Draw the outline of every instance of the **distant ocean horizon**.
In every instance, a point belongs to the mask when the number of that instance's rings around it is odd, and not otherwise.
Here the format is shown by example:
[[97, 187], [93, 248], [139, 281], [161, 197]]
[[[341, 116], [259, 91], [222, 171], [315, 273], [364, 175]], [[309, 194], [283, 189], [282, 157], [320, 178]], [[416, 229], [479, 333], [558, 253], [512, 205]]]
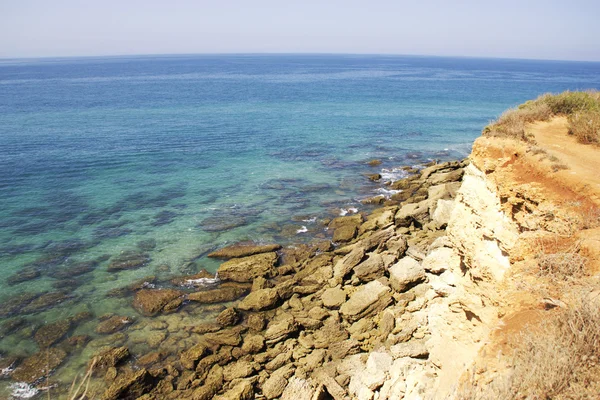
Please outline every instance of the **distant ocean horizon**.
[[[484, 126], [507, 109], [544, 93], [600, 88], [600, 62], [385, 55], [269, 54], [207, 54], [199, 55], [157, 55], [26, 59], [0, 59], [0, 264], [0, 355], [25, 357], [38, 351], [31, 328], [62, 320], [83, 312], [91, 313], [92, 319], [71, 328], [70, 335], [89, 335], [91, 340], [83, 349], [72, 352], [55, 377], [67, 383], [107, 338], [95, 332], [99, 317], [111, 313], [145, 321], [131, 306], [131, 293], [121, 289], [152, 276], [153, 287], [170, 287], [172, 277], [195, 273], [204, 267], [213, 273], [219, 264], [205, 256], [214, 249], [240, 241], [291, 244], [329, 237], [322, 221], [342, 214], [368, 210], [361, 200], [380, 194], [391, 195], [382, 185], [368, 180], [366, 174], [381, 173], [386, 181], [404, 177], [402, 166], [465, 158]], [[194, 320], [212, 318], [214, 310], [186, 305], [178, 318]], [[125, 334], [121, 339], [135, 356], [149, 350], [148, 344]], [[117, 270], [110, 265], [126, 257], [139, 261], [136, 268]], [[0, 381], [0, 397], [8, 396], [10, 380]], [[39, 297], [58, 301], [33, 306]], [[173, 332], [170, 341], [183, 340]]]

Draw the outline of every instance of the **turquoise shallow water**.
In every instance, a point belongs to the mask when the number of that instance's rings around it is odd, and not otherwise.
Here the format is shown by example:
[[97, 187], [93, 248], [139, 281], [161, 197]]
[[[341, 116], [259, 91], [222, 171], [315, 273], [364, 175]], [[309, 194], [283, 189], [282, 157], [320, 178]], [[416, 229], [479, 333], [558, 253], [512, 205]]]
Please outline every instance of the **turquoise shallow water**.
[[[113, 312], [143, 320], [130, 306], [131, 297], [107, 296], [111, 290], [155, 274], [160, 287], [172, 276], [195, 272], [202, 266], [214, 271], [218, 264], [203, 257], [211, 249], [240, 240], [287, 243], [309, 239], [324, 232], [311, 218], [337, 216], [341, 208], [362, 207], [359, 200], [376, 194], [379, 186], [368, 182], [364, 174], [429, 160], [465, 157], [484, 125], [507, 108], [543, 93], [600, 87], [600, 63], [589, 63], [421, 57], [293, 55], [235, 55], [227, 56], [171, 56], [25, 60], [0, 60], [0, 300], [4, 304], [19, 294], [65, 293], [65, 300], [47, 309], [2, 308], [0, 316], [3, 322], [23, 317], [24, 327], [0, 338], [0, 354], [26, 356], [38, 350], [31, 334], [37, 327], [88, 310], [96, 317]], [[91, 319], [69, 334], [90, 334], [96, 341], [71, 357], [62, 375], [65, 380], [103, 340], [94, 331], [97, 319]], [[124, 250], [142, 251], [149, 259], [145, 266], [129, 271], [107, 272], [108, 263]], [[185, 318], [199, 318], [212, 311], [188, 306]], [[124, 340], [140, 355], [146, 348], [135, 340], [134, 330]], [[29, 271], [31, 279], [18, 282], [16, 273]], [[366, 164], [372, 158], [384, 163], [375, 169]]]

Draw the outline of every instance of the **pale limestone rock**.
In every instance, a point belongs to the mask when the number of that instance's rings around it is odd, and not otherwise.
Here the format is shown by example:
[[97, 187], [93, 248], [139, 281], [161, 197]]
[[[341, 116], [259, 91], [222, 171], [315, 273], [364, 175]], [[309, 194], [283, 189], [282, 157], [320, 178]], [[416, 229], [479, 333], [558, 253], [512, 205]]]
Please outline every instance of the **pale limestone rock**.
[[460, 260], [459, 256], [454, 249], [449, 248], [445, 247], [441, 247], [434, 250], [428, 255], [424, 258], [422, 265], [425, 270], [431, 273], [435, 274], [439, 274], [447, 270], [451, 266], [456, 266], [460, 265]]
[[312, 380], [306, 380], [295, 377], [292, 377], [288, 382], [286, 387], [281, 396], [281, 400], [312, 400], [314, 395], [317, 391], [317, 387]]
[[404, 257], [389, 269], [390, 281], [392, 288], [398, 292], [402, 292], [409, 286], [422, 281], [425, 280], [425, 270], [416, 260], [411, 257]]
[[338, 285], [338, 287], [326, 289], [323, 293], [321, 297], [324, 306], [328, 308], [339, 308], [346, 300], [346, 294]]
[[355, 292], [350, 295], [350, 299], [341, 306], [340, 310], [340, 314], [349, 321], [352, 322], [367, 316], [373, 315], [382, 310], [392, 301], [390, 288], [378, 281], [372, 281], [361, 287]]
[[435, 210], [432, 214], [432, 221], [439, 229], [447, 225], [450, 219], [452, 211], [453, 211], [455, 203], [453, 200], [447, 200], [439, 199], [436, 204]]

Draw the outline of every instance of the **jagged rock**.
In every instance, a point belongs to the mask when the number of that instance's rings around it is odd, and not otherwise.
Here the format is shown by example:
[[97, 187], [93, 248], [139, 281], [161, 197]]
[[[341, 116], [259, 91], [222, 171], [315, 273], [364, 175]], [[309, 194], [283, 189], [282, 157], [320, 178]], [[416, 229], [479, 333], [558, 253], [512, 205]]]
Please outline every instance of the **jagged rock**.
[[247, 282], [251, 282], [258, 277], [265, 277], [269, 278], [275, 276], [276, 274], [275, 264], [277, 260], [277, 254], [273, 252], [268, 253], [263, 253], [241, 258], [233, 259], [221, 264], [218, 270], [218, 275], [220, 279], [224, 281]]
[[[346, 293], [339, 287], [326, 289], [321, 296], [321, 300], [323, 301], [323, 305], [328, 308], [339, 308], [346, 300]], [[323, 317], [322, 312], [319, 317]], [[326, 316], [328, 315], [325, 310]], [[317, 319], [323, 319], [319, 318]]]
[[187, 328], [185, 328], [191, 332], [201, 334], [218, 331], [223, 328], [222, 327], [222, 326], [216, 323], [208, 322], [204, 323], [201, 323]]
[[391, 206], [375, 210], [374, 212], [367, 217], [367, 221], [360, 226], [359, 230], [359, 234], [361, 235], [367, 232], [376, 230], [380, 229], [384, 229], [394, 224], [395, 216], [398, 210], [398, 206]]
[[432, 215], [432, 222], [437, 226], [435, 227], [441, 228], [446, 227], [450, 219], [455, 203], [453, 200], [445, 200], [439, 199], [437, 203], [435, 210]]
[[313, 381], [302, 379], [296, 377], [292, 377], [288, 382], [286, 387], [281, 396], [281, 400], [311, 400], [314, 398], [318, 399], [321, 397], [317, 396], [321, 393], [321, 390], [317, 390], [317, 388]]
[[239, 361], [226, 365], [223, 369], [224, 380], [227, 382], [231, 381], [235, 379], [247, 377], [251, 375], [255, 372], [255, 367], [254, 363], [248, 361], [240, 360]]
[[251, 314], [246, 321], [246, 326], [251, 329], [255, 331], [261, 331], [265, 328], [266, 321], [263, 315], [261, 314]]
[[354, 248], [351, 252], [335, 263], [333, 270], [333, 276], [337, 282], [341, 283], [344, 277], [351, 272], [353, 268], [361, 262], [364, 257], [365, 253], [365, 249], [359, 246]]
[[286, 353], [281, 353], [277, 355], [277, 356], [267, 363], [266, 363], [264, 367], [267, 371], [271, 372], [276, 370], [280, 368], [287, 363], [288, 363], [291, 357], [292, 353], [290, 352], [284, 352]]
[[260, 311], [264, 310], [269, 309], [275, 306], [279, 299], [278, 291], [274, 288], [269, 289], [262, 289], [252, 292], [247, 296], [239, 303], [237, 307], [241, 310], [248, 311], [252, 310], [255, 311]]
[[172, 289], [145, 289], [137, 291], [134, 297], [133, 306], [137, 311], [146, 316], [152, 316], [162, 311], [173, 311], [181, 305], [183, 301], [184, 292]]
[[430, 220], [429, 216], [430, 202], [429, 200], [425, 200], [417, 203], [411, 203], [403, 205], [397, 213], [395, 217], [395, 222], [396, 226], [401, 227], [407, 227], [411, 225], [411, 223], [415, 222], [421, 225], [426, 224]]
[[212, 333], [208, 333], [203, 336], [203, 340], [211, 345], [215, 345], [236, 346], [240, 344], [242, 340], [240, 333], [241, 329], [238, 327], [227, 329], [218, 332]]
[[216, 258], [224, 258], [224, 259], [245, 257], [258, 254], [273, 252], [279, 250], [283, 246], [276, 244], [268, 244], [264, 245], [249, 243], [239, 243], [232, 245], [228, 246], [208, 254], [207, 257]]
[[417, 283], [424, 281], [426, 277], [425, 270], [416, 260], [411, 257], [404, 257], [389, 269], [390, 280], [390, 284], [393, 289], [398, 292], [403, 292], [409, 287]]
[[288, 365], [277, 369], [265, 382], [262, 386], [262, 392], [264, 396], [268, 399], [273, 399], [278, 397], [282, 394], [288, 383], [288, 380], [294, 371], [294, 366]]
[[64, 350], [57, 348], [48, 348], [50, 349], [43, 350], [27, 358], [12, 372], [11, 376], [13, 380], [29, 383], [33, 383], [46, 376], [63, 362], [67, 355]]
[[367, 177], [370, 180], [375, 182], [380, 180], [382, 178], [381, 174], [377, 173], [375, 174], [368, 174]]
[[[319, 320], [322, 320], [329, 317], [329, 312], [324, 309], [320, 307], [314, 307], [309, 310], [308, 315], [311, 318]], [[345, 295], [344, 297], [344, 302], [345, 300]]]
[[207, 347], [203, 344], [196, 344], [196, 345], [183, 352], [180, 357], [180, 361], [183, 367], [189, 370], [194, 370], [198, 361], [207, 353]]
[[242, 350], [249, 354], [257, 353], [263, 349], [265, 344], [264, 338], [260, 335], [247, 335], [244, 339], [244, 341], [242, 346]]
[[411, 341], [397, 344], [390, 347], [390, 352], [394, 358], [410, 357], [413, 358], [423, 358], [429, 356], [429, 351], [427, 347], [424, 342], [418, 341], [413, 340]]
[[436, 201], [442, 199], [447, 200], [455, 198], [458, 191], [461, 185], [461, 182], [455, 182], [453, 183], [449, 183], [431, 186], [428, 189], [428, 199], [432, 201]]
[[120, 362], [128, 358], [130, 355], [129, 351], [127, 347], [112, 347], [101, 351], [95, 355], [96, 363], [94, 368], [98, 370], [103, 371], [107, 369], [112, 367], [116, 367]]
[[377, 281], [371, 281], [350, 295], [350, 299], [340, 307], [340, 314], [349, 321], [352, 322], [364, 317], [373, 315], [387, 307], [392, 301], [390, 288]]
[[129, 371], [119, 374], [116, 379], [104, 393], [101, 400], [135, 399], [140, 397], [151, 390], [154, 384], [154, 379], [145, 368], [135, 371]]
[[461, 180], [464, 174], [464, 169], [460, 168], [453, 171], [448, 172], [444, 173], [437, 173], [431, 176], [427, 181], [432, 185], [437, 185], [445, 183], [455, 182]]
[[234, 307], [229, 307], [223, 311], [217, 316], [216, 321], [219, 325], [223, 326], [223, 327], [235, 325], [239, 321], [240, 315]]
[[276, 320], [271, 321], [268, 326], [265, 332], [264, 337], [268, 344], [273, 344], [285, 339], [291, 334], [298, 330], [298, 326], [293, 317], [289, 316]]
[[254, 392], [253, 385], [251, 381], [246, 379], [242, 379], [232, 388], [226, 392], [222, 395], [214, 397], [214, 400], [251, 400], [254, 396]]
[[332, 342], [329, 346], [329, 350], [328, 352], [332, 359], [333, 360], [339, 360], [351, 355], [358, 353], [360, 350], [360, 343], [353, 339], [346, 339], [348, 340], [338, 341]]
[[201, 291], [189, 294], [187, 297], [188, 300], [197, 302], [205, 304], [212, 304], [216, 303], [229, 302], [237, 299], [241, 297], [247, 293], [249, 289], [244, 287], [235, 287], [221, 287], [213, 290]]
[[192, 398], [195, 400], [209, 400], [213, 399], [216, 393], [222, 388], [224, 381], [223, 368], [217, 364], [212, 367], [207, 376], [203, 385], [196, 389], [193, 393]]
[[134, 320], [130, 317], [124, 316], [113, 316], [101, 322], [100, 322], [96, 328], [96, 332], [102, 334], [111, 334], [116, 332], [131, 324]]
[[344, 341], [348, 338], [348, 333], [337, 319], [331, 317], [324, 322], [323, 327], [318, 330], [314, 332], [313, 339], [311, 346], [312, 347], [324, 349], [329, 347], [333, 343]]
[[348, 242], [355, 238], [359, 228], [363, 221], [362, 215], [356, 214], [357, 215], [338, 217], [331, 221], [328, 226], [329, 228], [334, 230], [333, 241], [336, 242]]
[[423, 268], [427, 271], [435, 274], [439, 274], [447, 270], [450, 266], [455, 265], [459, 265], [460, 261], [459, 257], [453, 249], [444, 247], [441, 247], [434, 250], [428, 255], [427, 255], [423, 261]]
[[383, 259], [381, 255], [375, 253], [371, 253], [367, 259], [361, 262], [361, 263], [354, 267], [354, 274], [363, 282], [368, 282], [376, 279], [384, 275], [384, 271], [385, 271]]
[[60, 340], [69, 330], [71, 326], [71, 319], [65, 319], [49, 324], [43, 326], [37, 330], [34, 336], [35, 341], [37, 342], [40, 348], [46, 348], [50, 346]]

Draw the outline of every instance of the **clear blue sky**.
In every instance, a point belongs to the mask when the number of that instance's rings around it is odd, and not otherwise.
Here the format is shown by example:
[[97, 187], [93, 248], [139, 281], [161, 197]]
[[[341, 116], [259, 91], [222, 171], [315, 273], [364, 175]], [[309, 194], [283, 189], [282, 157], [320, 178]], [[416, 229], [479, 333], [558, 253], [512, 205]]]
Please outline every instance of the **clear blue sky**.
[[19, 57], [192, 53], [369, 53], [444, 55], [600, 61], [600, 0], [409, 0], [291, 0], [26, 0], [0, 0], [0, 57]]

